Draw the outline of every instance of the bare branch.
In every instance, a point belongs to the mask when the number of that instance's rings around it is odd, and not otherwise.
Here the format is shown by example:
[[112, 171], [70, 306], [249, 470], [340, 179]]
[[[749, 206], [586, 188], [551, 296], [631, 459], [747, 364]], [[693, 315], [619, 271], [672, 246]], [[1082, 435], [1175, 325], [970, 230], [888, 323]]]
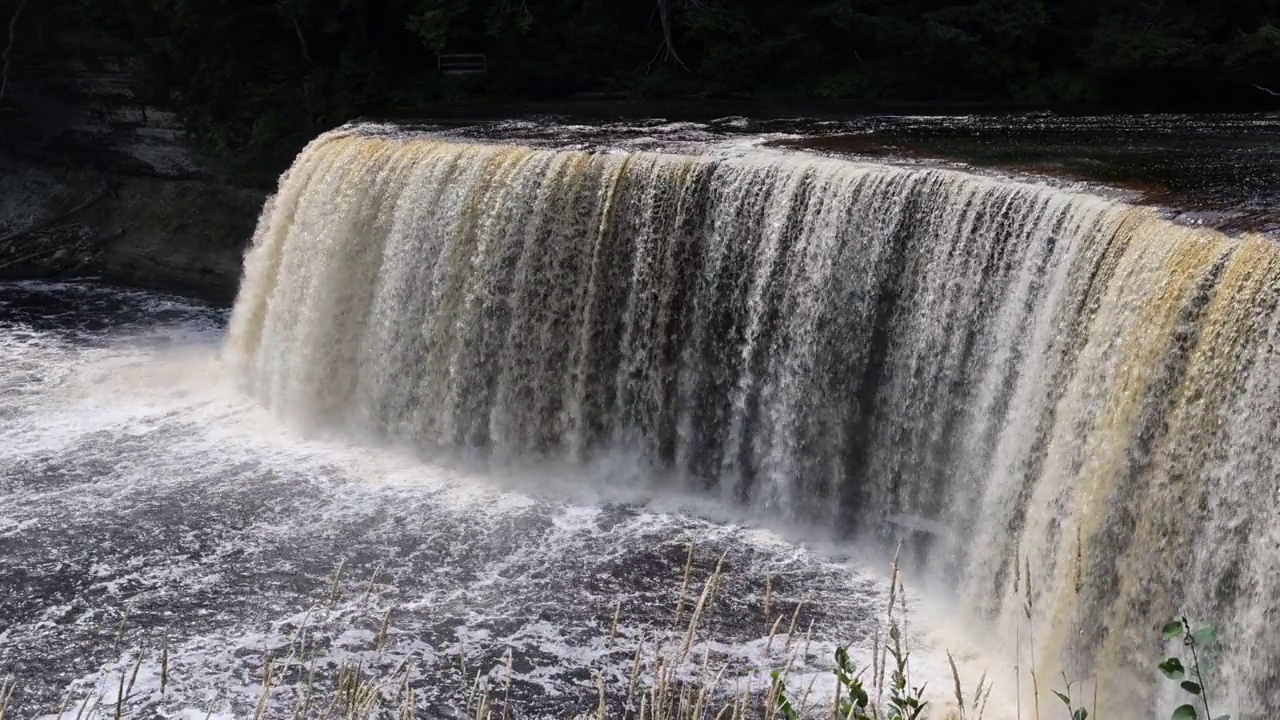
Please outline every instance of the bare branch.
[[673, 60], [687, 71], [688, 67], [679, 56], [672, 40], [672, 13], [670, 5], [671, 0], [657, 0], [656, 7], [659, 16], [663, 34], [663, 40], [653, 58], [646, 67], [646, 71], [650, 68], [660, 55], [669, 60]]
[[1280, 97], [1280, 92], [1274, 91], [1262, 86], [1254, 84], [1254, 87], [1270, 95]]
[[315, 65], [309, 52], [308, 46], [300, 26], [295, 16], [291, 14], [289, 18], [295, 31], [298, 40], [300, 44], [302, 55], [307, 62], [314, 67]]
[[8, 43], [3, 53], [0, 57], [3, 61], [3, 69], [0, 73], [0, 99], [4, 96], [7, 86], [8, 74], [10, 65], [9, 56], [15, 42], [15, 34], [17, 22], [26, 4], [26, 0], [19, 0], [19, 3], [10, 21], [8, 28]]

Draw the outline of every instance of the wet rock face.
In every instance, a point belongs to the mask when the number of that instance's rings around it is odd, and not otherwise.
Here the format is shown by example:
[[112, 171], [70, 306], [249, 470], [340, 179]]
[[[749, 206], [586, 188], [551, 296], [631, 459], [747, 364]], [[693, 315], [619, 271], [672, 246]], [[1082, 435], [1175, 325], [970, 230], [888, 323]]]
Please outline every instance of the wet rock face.
[[138, 94], [139, 79], [124, 49], [108, 40], [62, 32], [55, 38], [56, 50], [44, 48], [15, 53], [4, 116], [4, 149], [12, 156], [36, 163], [71, 166], [101, 171], [180, 178], [210, 175], [191, 148], [173, 113], [146, 104]]
[[140, 81], [122, 47], [90, 36], [58, 35], [56, 52], [47, 49], [15, 54], [8, 91], [0, 103], [0, 277], [44, 277], [69, 274], [98, 276], [117, 283], [182, 292], [218, 301], [230, 301], [238, 281], [241, 257], [264, 197], [263, 192], [238, 187], [219, 177], [193, 150], [172, 112], [145, 104], [137, 91]]
[[263, 200], [263, 193], [211, 180], [136, 176], [27, 164], [0, 157], [0, 195], [8, 200], [0, 205], [0, 278], [91, 276], [119, 284], [177, 292], [218, 302], [229, 302], [234, 296], [240, 273], [242, 255]]

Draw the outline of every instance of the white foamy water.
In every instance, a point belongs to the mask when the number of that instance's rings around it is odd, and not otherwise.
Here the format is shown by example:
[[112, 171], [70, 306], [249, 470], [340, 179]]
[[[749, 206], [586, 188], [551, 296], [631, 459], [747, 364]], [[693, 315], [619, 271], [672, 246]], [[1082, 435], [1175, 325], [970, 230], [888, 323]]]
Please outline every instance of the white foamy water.
[[290, 424], [524, 467], [621, 468], [662, 495], [695, 493], [887, 553], [908, 534], [907, 554], [936, 582], [930, 594], [1013, 651], [1016, 665], [1045, 677], [1100, 678], [1099, 712], [1146, 715], [1169, 703], [1153, 669], [1166, 651], [1159, 628], [1180, 613], [1218, 624], [1224, 646], [1213, 691], [1253, 712], [1280, 712], [1280, 636], [1269, 621], [1280, 586], [1273, 535], [1280, 484], [1273, 435], [1280, 402], [1275, 381], [1280, 254], [1272, 240], [1173, 225], [1151, 210], [1064, 188], [937, 168], [867, 163], [742, 147], [705, 153], [640, 152], [632, 145], [569, 150], [410, 132], [387, 126], [353, 126], [320, 137], [299, 156], [261, 217], [224, 348], [229, 371], [247, 392]]
[[[0, 504], [0, 666], [19, 677], [19, 714], [50, 712], [67, 694], [113, 711], [122, 675], [141, 716], [249, 716], [258, 702], [286, 716], [313, 673], [328, 688], [346, 663], [376, 677], [389, 709], [412, 687], [420, 715], [457, 716], [477, 678], [531, 718], [594, 715], [603, 677], [608, 717], [621, 716], [637, 648], [639, 687], [719, 677], [725, 696], [764, 691], [769, 672], [790, 663], [792, 696], [829, 694], [833, 648], [848, 642], [863, 667], [886, 630], [887, 558], [901, 540], [908, 579], [913, 686], [927, 681], [936, 711], [945, 712], [952, 682], [944, 650], [955, 651], [967, 695], [983, 672], [997, 684], [986, 718], [1030, 717], [1036, 691], [1052, 712], [1063, 674], [1108, 717], [1162, 717], [1186, 698], [1153, 669], [1168, 651], [1159, 627], [1177, 613], [1218, 625], [1222, 647], [1206, 648], [1216, 709], [1280, 712], [1277, 543], [1280, 254], [1271, 240], [1171, 225], [1149, 210], [1066, 188], [931, 167], [864, 163], [723, 144], [699, 153], [700, 136], [672, 127], [681, 155], [662, 152], [661, 127], [605, 148], [583, 127], [566, 151], [359, 125], [322, 136], [301, 154], [264, 210], [225, 338], [222, 314], [156, 296], [71, 285], [7, 285], [2, 293]], [[684, 625], [721, 556], [724, 574], [685, 653]], [[689, 544], [695, 557], [681, 618], [676, 617]], [[264, 696], [260, 683], [268, 660], [278, 683]]]
[[[830, 694], [833, 647], [850, 642], [859, 664], [871, 663], [871, 636], [887, 604], [884, 562], [858, 557], [793, 527], [770, 528], [717, 503], [629, 484], [639, 476], [602, 462], [589, 472], [549, 466], [505, 469], [456, 457], [433, 459], [399, 449], [292, 430], [240, 391], [220, 360], [222, 315], [171, 299], [86, 285], [0, 285], [0, 378], [3, 440], [0, 449], [0, 670], [17, 678], [16, 717], [51, 717], [68, 696], [71, 717], [87, 699], [87, 717], [114, 717], [122, 674], [129, 686], [126, 717], [249, 717], [260, 700], [264, 657], [272, 657], [276, 687], [268, 696], [271, 717], [289, 717], [304, 693], [304, 674], [315, 669], [322, 689], [348, 661], [382, 679], [389, 709], [399, 703], [406, 671], [423, 717], [459, 717], [477, 671], [498, 689], [511, 677], [510, 698], [522, 717], [594, 716], [598, 701], [594, 672], [607, 678], [610, 716], [619, 716], [637, 646], [646, 658], [678, 654], [691, 606], [723, 554], [723, 578], [679, 673], [688, 679], [720, 673], [725, 690], [764, 689], [770, 671], [792, 663], [791, 692], [819, 701]], [[913, 685], [927, 680], [940, 706], [950, 683], [943, 644], [957, 651], [968, 686], [985, 670], [1009, 676], [1011, 662], [975, 649], [964, 635], [928, 629], [929, 610], [912, 599], [907, 633], [915, 652]], [[690, 542], [695, 548], [689, 600], [680, 623], [674, 617]], [[641, 686], [655, 682], [658, 668], [647, 658], [638, 676]], [[612, 620], [620, 602], [619, 627], [611, 640]], [[163, 694], [161, 655], [168, 652]]]

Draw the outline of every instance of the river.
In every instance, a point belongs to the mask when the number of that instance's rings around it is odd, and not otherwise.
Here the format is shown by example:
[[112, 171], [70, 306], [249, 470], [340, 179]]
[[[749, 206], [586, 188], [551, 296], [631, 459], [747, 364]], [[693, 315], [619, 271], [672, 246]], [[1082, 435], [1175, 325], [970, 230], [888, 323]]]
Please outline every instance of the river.
[[1280, 638], [1267, 621], [1275, 594], [1277, 450], [1280, 254], [1268, 234], [1277, 226], [1275, 119], [1133, 120], [1124, 153], [1096, 120], [886, 118], [835, 123], [727, 118], [709, 123], [512, 122], [350, 126], [317, 140], [298, 160], [262, 217], [235, 309], [81, 281], [0, 285], [0, 588], [0, 669], [16, 677], [16, 716], [56, 716], [60, 704], [104, 717], [213, 717], [290, 716], [299, 705], [331, 703], [337, 684], [393, 715], [408, 697], [421, 717], [475, 717], [476, 682], [519, 717], [595, 716], [620, 717], [666, 687], [708, 689], [716, 711], [745, 693], [759, 709], [773, 670], [786, 671], [789, 697], [827, 707], [836, 646], [848, 646], [859, 668], [877, 664], [890, 627], [891, 559], [898, 548], [906, 599], [893, 610], [911, 654], [911, 686], [923, 685], [938, 717], [954, 702], [950, 650], [968, 701], [981, 677], [994, 682], [985, 717], [1028, 716], [1034, 663], [1046, 713], [1060, 673], [1111, 715], [1148, 715], [1182, 702], [1153, 669], [1169, 650], [1159, 628], [1177, 612], [1219, 625], [1213, 701], [1238, 712], [1280, 710]]

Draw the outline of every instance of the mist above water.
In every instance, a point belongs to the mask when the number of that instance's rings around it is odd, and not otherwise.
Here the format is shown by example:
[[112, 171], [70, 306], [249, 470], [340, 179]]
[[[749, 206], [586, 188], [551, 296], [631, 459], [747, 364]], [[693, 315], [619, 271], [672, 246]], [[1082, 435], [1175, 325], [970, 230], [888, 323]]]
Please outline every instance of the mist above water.
[[1275, 491], [1279, 253], [1271, 240], [1171, 225], [1149, 210], [1056, 188], [940, 169], [891, 166], [760, 150], [720, 155], [540, 149], [357, 127], [322, 136], [300, 156], [262, 216], [223, 352], [231, 371], [265, 406], [296, 422], [368, 433], [425, 448], [461, 449], [490, 458], [586, 464], [621, 452], [673, 483], [865, 543], [890, 543], [906, 528], [918, 539], [909, 548], [934, 576], [957, 586], [956, 605], [1013, 635], [1023, 616], [1022, 565], [1032, 572], [1038, 659], [1078, 677], [1101, 676], [1103, 703], [1156, 703], [1150, 660], [1161, 652], [1158, 626], [1179, 611], [1215, 621], [1236, 644], [1222, 666], [1225, 693], [1260, 708], [1280, 708], [1280, 687], [1271, 675], [1280, 641], [1263, 617], [1278, 591]]

